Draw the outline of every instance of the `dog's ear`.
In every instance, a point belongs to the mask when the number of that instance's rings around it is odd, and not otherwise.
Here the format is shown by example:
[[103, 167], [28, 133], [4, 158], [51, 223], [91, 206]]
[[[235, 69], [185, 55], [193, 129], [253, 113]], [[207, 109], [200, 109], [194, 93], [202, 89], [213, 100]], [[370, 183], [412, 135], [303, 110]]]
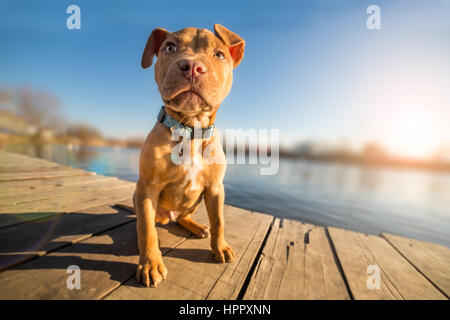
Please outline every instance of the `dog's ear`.
[[153, 30], [148, 39], [143, 53], [141, 64], [143, 68], [147, 68], [152, 65], [153, 57], [156, 53], [156, 57], [162, 44], [168, 36], [170, 32], [162, 28], [157, 28]]
[[240, 37], [236, 34], [219, 24], [215, 24], [214, 29], [216, 36], [220, 38], [228, 47], [230, 53], [232, 57], [234, 63], [233, 68], [237, 67], [241, 61], [244, 55], [245, 41]]

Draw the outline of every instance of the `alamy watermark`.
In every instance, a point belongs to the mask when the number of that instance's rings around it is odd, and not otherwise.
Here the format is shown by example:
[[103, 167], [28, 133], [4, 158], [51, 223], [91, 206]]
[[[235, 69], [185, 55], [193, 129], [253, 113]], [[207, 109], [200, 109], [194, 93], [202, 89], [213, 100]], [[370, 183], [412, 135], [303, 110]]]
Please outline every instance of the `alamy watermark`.
[[367, 287], [369, 290], [380, 289], [381, 287], [381, 270], [379, 266], [377, 265], [369, 265], [366, 270], [366, 273], [371, 275], [368, 278], [366, 282]]
[[81, 29], [81, 10], [79, 6], [77, 5], [71, 5], [67, 7], [66, 12], [66, 13], [71, 15], [66, 19], [66, 25], [69, 30], [77, 29]]
[[[274, 175], [278, 173], [279, 167], [279, 129], [249, 129], [245, 130], [241, 129], [227, 129], [222, 132], [216, 129], [220, 142], [218, 143], [210, 143], [203, 149], [202, 139], [202, 130], [200, 121], [194, 121], [194, 125], [193, 129], [195, 138], [191, 139], [190, 131], [182, 127], [171, 129], [172, 133], [171, 141], [179, 141], [173, 148], [171, 154], [172, 162], [178, 165], [188, 165], [201, 166], [198, 155], [209, 164], [260, 164], [260, 175]], [[216, 150], [216, 148], [223, 148], [226, 154], [225, 158], [221, 156], [220, 150]]]
[[371, 5], [367, 7], [366, 12], [369, 16], [366, 21], [366, 25], [369, 30], [380, 30], [381, 28], [381, 10], [379, 6], [377, 5]]
[[[367, 7], [366, 12], [369, 16], [368, 16], [366, 21], [366, 25], [369, 30], [381, 30], [381, 10], [378, 5], [372, 4]], [[81, 29], [81, 8], [77, 5], [69, 5], [66, 9], [66, 13], [71, 15], [66, 19], [66, 25], [69, 30], [77, 29], [77, 30]]]
[[80, 290], [81, 288], [81, 270], [79, 266], [75, 265], [71, 265], [66, 269], [67, 274], [70, 274], [66, 281], [66, 285], [69, 290], [71, 290], [75, 289]]

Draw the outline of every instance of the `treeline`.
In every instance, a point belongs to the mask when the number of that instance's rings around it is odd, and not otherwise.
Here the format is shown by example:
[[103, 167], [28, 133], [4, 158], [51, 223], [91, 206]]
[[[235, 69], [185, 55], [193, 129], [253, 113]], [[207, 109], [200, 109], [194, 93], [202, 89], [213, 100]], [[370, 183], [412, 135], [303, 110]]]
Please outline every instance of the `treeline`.
[[60, 101], [52, 95], [46, 92], [24, 87], [25, 88], [13, 89], [0, 88], [0, 142], [64, 143], [71, 144], [96, 145], [113, 145], [137, 147], [141, 146], [144, 142], [144, 138], [118, 139], [105, 137], [100, 130], [86, 123], [71, 123], [64, 117]]

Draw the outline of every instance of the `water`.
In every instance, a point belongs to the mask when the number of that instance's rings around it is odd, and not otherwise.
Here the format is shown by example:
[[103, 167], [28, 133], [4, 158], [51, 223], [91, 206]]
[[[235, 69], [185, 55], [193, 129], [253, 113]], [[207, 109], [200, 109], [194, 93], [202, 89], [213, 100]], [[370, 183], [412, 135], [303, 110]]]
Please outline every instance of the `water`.
[[[381, 232], [386, 232], [445, 245], [450, 247], [450, 173], [421, 171], [410, 169], [396, 169], [369, 167], [343, 164], [285, 160], [280, 160], [280, 168], [278, 174], [273, 176], [260, 176], [258, 165], [229, 165], [225, 179], [226, 203], [244, 208], [323, 226], [334, 226], [377, 235]], [[109, 176], [114, 176], [131, 181], [138, 181], [138, 172], [139, 150], [115, 147], [89, 147], [69, 148], [64, 145], [5, 145], [4, 150], [25, 154]]]

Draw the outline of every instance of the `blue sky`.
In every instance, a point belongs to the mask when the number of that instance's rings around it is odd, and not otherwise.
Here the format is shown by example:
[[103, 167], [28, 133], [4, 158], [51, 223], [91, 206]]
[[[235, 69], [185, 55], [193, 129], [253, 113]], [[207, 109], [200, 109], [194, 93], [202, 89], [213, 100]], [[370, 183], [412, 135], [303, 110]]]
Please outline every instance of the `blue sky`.
[[[0, 4], [0, 36], [2, 43], [0, 54], [0, 87], [19, 87], [25, 85], [52, 93], [62, 101], [64, 113], [71, 122], [86, 122], [102, 130], [105, 135], [117, 137], [144, 136], [152, 127], [161, 102], [153, 77], [153, 68], [141, 70], [140, 61], [147, 37], [153, 28], [160, 27], [173, 31], [190, 26], [212, 29], [214, 23], [220, 23], [237, 33], [246, 40], [246, 53], [243, 61], [235, 71], [233, 89], [222, 105], [218, 115], [217, 125], [221, 128], [279, 128], [282, 142], [289, 144], [302, 140], [338, 142], [344, 139], [353, 144], [368, 140], [375, 140], [406, 153], [420, 155], [450, 140], [450, 1], [439, 0], [431, 1], [243, 1], [69, 1], [40, 1], [2, 0]], [[81, 7], [81, 30], [67, 30], [66, 25], [66, 7], [75, 3]], [[366, 7], [376, 3], [381, 9], [381, 30], [369, 31], [366, 26]]]

